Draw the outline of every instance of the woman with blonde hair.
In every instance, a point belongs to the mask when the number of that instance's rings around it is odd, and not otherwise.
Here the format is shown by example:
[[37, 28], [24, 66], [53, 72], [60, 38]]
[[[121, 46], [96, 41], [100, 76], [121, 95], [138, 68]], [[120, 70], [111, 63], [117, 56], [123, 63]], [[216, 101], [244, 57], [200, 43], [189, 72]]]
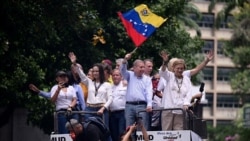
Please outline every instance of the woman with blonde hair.
[[[166, 87], [165, 87], [162, 100], [164, 109], [177, 108], [184, 109], [182, 110], [186, 111], [190, 105], [191, 97], [192, 99], [191, 86], [191, 82], [189, 78], [187, 76], [183, 75], [183, 71], [186, 69], [185, 62], [183, 59], [176, 59], [173, 63], [172, 68], [173, 66], [173, 71], [169, 71], [167, 68], [167, 64], [168, 56], [166, 53], [162, 53], [161, 56], [163, 59], [163, 63], [159, 73], [164, 78], [166, 82]], [[184, 125], [184, 116], [185, 116], [181, 110], [170, 110], [168, 111], [162, 111], [162, 130], [182, 130], [185, 128]]]

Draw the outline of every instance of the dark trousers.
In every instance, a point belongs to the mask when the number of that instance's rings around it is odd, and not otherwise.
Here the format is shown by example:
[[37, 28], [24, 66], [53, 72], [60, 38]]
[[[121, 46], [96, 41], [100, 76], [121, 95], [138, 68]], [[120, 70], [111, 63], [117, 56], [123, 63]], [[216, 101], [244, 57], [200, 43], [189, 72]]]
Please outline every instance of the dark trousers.
[[124, 110], [119, 110], [121, 111], [110, 112], [110, 121], [112, 122], [109, 122], [110, 127], [111, 135], [113, 141], [120, 141], [120, 134], [121, 136], [122, 132], [123, 134], [126, 128], [125, 114]]

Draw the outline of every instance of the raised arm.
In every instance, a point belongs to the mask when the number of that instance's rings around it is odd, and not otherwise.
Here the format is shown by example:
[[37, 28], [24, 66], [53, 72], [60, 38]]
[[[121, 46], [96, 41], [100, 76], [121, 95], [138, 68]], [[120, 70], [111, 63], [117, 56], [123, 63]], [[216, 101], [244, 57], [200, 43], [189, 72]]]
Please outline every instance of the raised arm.
[[120, 71], [124, 79], [128, 81], [128, 76], [129, 78], [127, 67], [127, 61], [131, 58], [132, 54], [130, 53], [128, 54], [126, 54], [122, 62], [122, 64], [120, 68]]
[[92, 80], [88, 78], [81, 68], [77, 65], [76, 64], [77, 68], [77, 72], [81, 80], [81, 82], [88, 86], [88, 81], [90, 81]]
[[72, 64], [71, 68], [72, 66], [76, 72], [76, 74], [77, 72], [81, 80], [81, 82], [85, 84], [85, 85], [89, 85], [88, 84], [89, 79], [83, 71], [82, 66], [80, 64], [76, 63], [77, 58], [75, 54], [72, 52], [70, 52], [68, 56]]
[[208, 63], [208, 62], [212, 60], [214, 56], [213, 51], [214, 50], [210, 50], [206, 55], [205, 59], [198, 65], [194, 68], [190, 70], [190, 75], [192, 76], [198, 74], [196, 73], [200, 73], [198, 72], [201, 71]]
[[131, 136], [134, 131], [135, 131], [137, 126], [134, 124], [130, 126], [129, 129], [123, 137], [121, 141], [130, 141]]
[[160, 55], [162, 58], [163, 62], [161, 67], [159, 71], [160, 76], [164, 78], [166, 80], [167, 80], [169, 76], [169, 72], [167, 67], [168, 61], [168, 56], [169, 56], [166, 51], [161, 51]]
[[31, 90], [34, 92], [39, 93], [37, 94], [47, 99], [50, 99], [51, 97], [51, 96], [50, 92], [41, 91], [40, 89], [33, 84], [29, 84], [30, 91]]
[[51, 93], [49, 92], [41, 91], [40, 90], [38, 94], [43, 97], [47, 99], [50, 99], [51, 97]]
[[160, 55], [163, 61], [161, 68], [161, 71], [165, 71], [167, 69], [168, 59], [169, 61], [169, 56], [166, 51], [164, 51], [164, 50], [160, 52]]

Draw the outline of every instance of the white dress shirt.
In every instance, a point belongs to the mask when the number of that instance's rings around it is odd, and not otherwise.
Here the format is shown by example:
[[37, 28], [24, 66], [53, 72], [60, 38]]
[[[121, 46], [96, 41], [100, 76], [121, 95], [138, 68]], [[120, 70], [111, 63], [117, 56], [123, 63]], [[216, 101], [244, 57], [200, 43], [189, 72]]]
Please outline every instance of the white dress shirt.
[[113, 83], [112, 90], [113, 100], [111, 104], [110, 105], [110, 109], [111, 113], [113, 111], [124, 110], [125, 108], [126, 100], [126, 96], [127, 86], [123, 84], [123, 81], [119, 81], [121, 82], [117, 85], [114, 85]]
[[[79, 77], [81, 78], [81, 82], [83, 82], [88, 87], [88, 91], [87, 104], [104, 104], [104, 107], [107, 108], [108, 108], [111, 103], [113, 99], [112, 91], [111, 86], [111, 84], [107, 82], [105, 82], [101, 84], [94, 81], [93, 81], [86, 76], [82, 70], [83, 69], [78, 68]], [[99, 87], [97, 91], [96, 92], [96, 87]], [[99, 86], [100, 84], [100, 88]]]
[[[191, 97], [192, 99], [192, 94], [191, 87], [192, 87], [190, 79], [185, 75], [183, 75], [183, 77], [181, 85], [178, 86], [176, 79], [177, 79], [173, 72], [167, 71], [169, 70], [163, 71], [160, 70], [160, 76], [164, 78], [166, 81], [166, 86], [163, 93], [162, 104], [163, 107], [166, 108], [183, 108], [184, 105], [190, 105]], [[176, 113], [178, 112], [174, 111], [172, 111]], [[178, 113], [180, 113], [179, 111]]]

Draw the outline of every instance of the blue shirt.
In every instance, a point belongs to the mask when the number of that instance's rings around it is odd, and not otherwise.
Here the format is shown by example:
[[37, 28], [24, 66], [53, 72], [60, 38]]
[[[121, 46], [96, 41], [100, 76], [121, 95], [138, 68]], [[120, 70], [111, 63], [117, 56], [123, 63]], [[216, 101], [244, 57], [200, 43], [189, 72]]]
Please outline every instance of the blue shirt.
[[51, 93], [49, 92], [41, 91], [40, 90], [38, 94], [43, 97], [47, 99], [51, 99]]
[[84, 99], [83, 94], [84, 96], [81, 86], [78, 84], [73, 84], [73, 86], [76, 92], [77, 99], [77, 103], [81, 108], [81, 110], [85, 110], [86, 105]]
[[122, 75], [125, 80], [127, 80], [128, 83], [126, 95], [126, 101], [132, 102], [139, 101], [143, 101], [147, 102], [147, 106], [150, 107], [152, 107], [152, 101], [153, 89], [151, 79], [150, 77], [143, 74], [142, 77], [137, 77], [133, 71], [128, 71], [127, 68], [127, 64], [125, 64], [123, 63], [120, 68], [121, 70]]

